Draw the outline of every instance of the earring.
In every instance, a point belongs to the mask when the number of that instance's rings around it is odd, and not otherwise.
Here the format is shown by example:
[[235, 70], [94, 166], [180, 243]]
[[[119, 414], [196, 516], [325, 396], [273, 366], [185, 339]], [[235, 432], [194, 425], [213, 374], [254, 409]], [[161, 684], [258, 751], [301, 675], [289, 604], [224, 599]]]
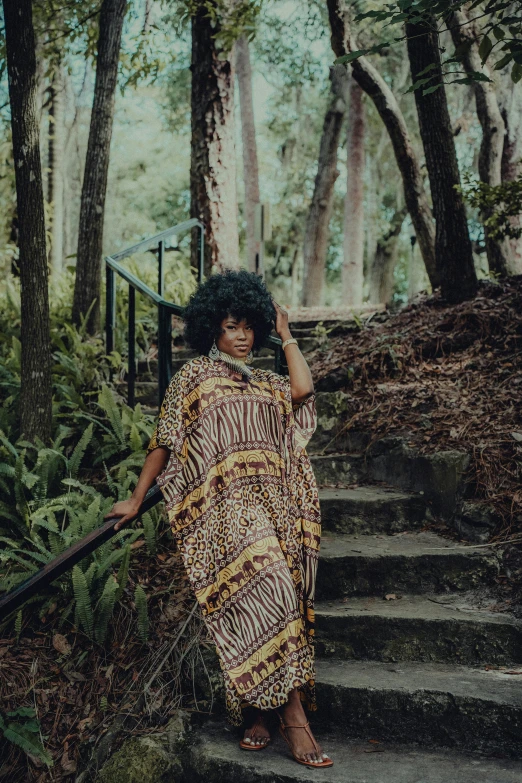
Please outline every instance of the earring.
[[251, 364], [254, 358], [254, 355], [252, 350], [250, 350], [245, 360], [246, 364]]
[[208, 355], [212, 360], [218, 360], [220, 354], [219, 349], [218, 349], [214, 338], [213, 343], [209, 352]]

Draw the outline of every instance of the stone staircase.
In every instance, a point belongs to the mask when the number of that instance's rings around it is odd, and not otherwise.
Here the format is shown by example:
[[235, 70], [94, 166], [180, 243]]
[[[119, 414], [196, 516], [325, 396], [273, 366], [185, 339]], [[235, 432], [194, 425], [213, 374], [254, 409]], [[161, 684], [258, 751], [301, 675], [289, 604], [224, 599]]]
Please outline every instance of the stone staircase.
[[[316, 735], [335, 763], [331, 769], [315, 770], [296, 764], [276, 730], [270, 747], [256, 754], [239, 750], [237, 732], [222, 717], [210, 719], [194, 730], [180, 757], [184, 771], [179, 780], [201, 783], [292, 783], [321, 780], [330, 783], [520, 783], [522, 779], [522, 622], [509, 614], [491, 610], [500, 564], [496, 549], [487, 545], [488, 529], [467, 526], [474, 544], [458, 539], [458, 511], [467, 456], [457, 451], [425, 456], [416, 453], [403, 438], [389, 438], [369, 446], [369, 434], [344, 431], [346, 396], [339, 392], [318, 393], [319, 428], [309, 448], [320, 490], [323, 529], [316, 597], [317, 641], [316, 648], [318, 710], [310, 717]], [[155, 404], [156, 384], [143, 374], [155, 368], [141, 367], [140, 383], [146, 384], [141, 402]], [[315, 336], [301, 324], [300, 345], [310, 351], [315, 345]], [[191, 356], [179, 345], [174, 368]], [[271, 352], [255, 361], [262, 366], [273, 367]]]
[[[317, 737], [336, 763], [331, 769], [314, 770], [295, 764], [278, 733], [267, 750], [254, 754], [239, 750], [236, 732], [223, 721], [210, 721], [197, 730], [185, 761], [187, 781], [214, 783], [285, 783], [314, 780], [349, 783], [517, 783], [522, 780], [522, 623], [509, 614], [490, 610], [500, 563], [494, 548], [459, 541], [449, 528], [433, 532], [434, 513], [456, 501], [458, 478], [452, 468], [461, 463], [455, 454], [436, 455], [437, 476], [448, 485], [416, 492], [378, 483], [372, 478], [388, 464], [387, 478], [405, 484], [404, 464], [396, 459], [397, 441], [373, 449], [373, 459], [358, 452], [311, 455], [317, 477], [324, 486], [320, 489], [323, 529], [317, 587], [317, 680], [318, 710], [310, 719]], [[410, 451], [410, 482], [418, 481], [419, 466]], [[332, 399], [319, 399], [320, 413], [328, 412]], [[330, 436], [319, 428], [316, 447]]]

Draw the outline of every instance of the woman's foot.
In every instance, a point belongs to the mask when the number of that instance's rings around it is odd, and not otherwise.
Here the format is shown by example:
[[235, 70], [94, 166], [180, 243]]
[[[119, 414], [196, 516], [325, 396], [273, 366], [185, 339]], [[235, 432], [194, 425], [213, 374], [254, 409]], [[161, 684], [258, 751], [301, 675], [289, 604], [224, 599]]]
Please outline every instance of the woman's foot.
[[270, 740], [270, 735], [264, 714], [261, 710], [256, 709], [249, 727], [245, 730], [242, 742], [243, 744], [253, 748], [257, 747], [261, 748], [266, 746]]
[[[285, 726], [284, 731], [295, 757], [304, 762], [319, 764], [324, 761], [330, 761], [328, 756], [314, 739], [310, 729], [301, 728], [307, 723], [307, 719], [300, 699], [298, 689], [294, 689], [290, 694], [289, 701], [278, 711], [281, 717]], [[300, 728], [291, 728], [296, 726]]]

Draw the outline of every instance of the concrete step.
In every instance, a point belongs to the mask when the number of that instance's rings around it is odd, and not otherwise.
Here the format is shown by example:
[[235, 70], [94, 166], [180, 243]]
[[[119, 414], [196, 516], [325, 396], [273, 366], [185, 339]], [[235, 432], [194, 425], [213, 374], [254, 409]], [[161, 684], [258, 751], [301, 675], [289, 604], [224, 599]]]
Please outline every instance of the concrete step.
[[350, 737], [365, 737], [394, 742], [413, 741], [427, 747], [435, 746], [490, 753], [502, 753], [518, 759], [522, 756], [522, 677], [500, 671], [444, 664], [407, 662], [398, 664], [362, 661], [317, 660], [317, 686], [318, 708], [315, 721], [327, 729], [342, 729]]
[[323, 530], [352, 534], [359, 533], [373, 533], [377, 532], [392, 533], [421, 527], [425, 522], [426, 505], [421, 495], [416, 495], [389, 488], [377, 486], [360, 486], [351, 488], [338, 489], [322, 488], [319, 492]]
[[395, 600], [386, 600], [381, 597], [351, 598], [333, 602], [316, 602], [317, 653], [322, 657], [331, 656], [344, 659], [368, 659], [388, 662], [407, 661], [454, 663], [470, 665], [489, 664], [500, 665], [522, 660], [522, 622], [507, 614], [476, 608], [477, 599], [474, 594], [405, 595]]
[[360, 454], [356, 454], [338, 453], [339, 454], [310, 454], [310, 458], [318, 485], [346, 485], [364, 481], [367, 477], [368, 470], [364, 456]]
[[470, 590], [491, 583], [499, 571], [499, 563], [496, 553], [484, 548], [478, 549], [443, 538], [431, 532], [409, 532], [396, 535], [352, 535], [329, 533], [322, 536], [316, 594], [317, 600], [368, 595], [381, 595], [400, 592], [419, 594]]
[[326, 732], [318, 733], [317, 738], [335, 763], [331, 768], [316, 770], [302, 766], [294, 761], [284, 740], [276, 734], [268, 747], [260, 752], [246, 752], [239, 749], [236, 733], [222, 724], [208, 724], [197, 732], [195, 742], [184, 765], [185, 779], [193, 783], [308, 783], [320, 780], [326, 783], [451, 783], [519, 783], [522, 778], [522, 761], [487, 758], [453, 751], [429, 750], [408, 745], [369, 742], [373, 737], [372, 733], [359, 740], [348, 740], [344, 737]]

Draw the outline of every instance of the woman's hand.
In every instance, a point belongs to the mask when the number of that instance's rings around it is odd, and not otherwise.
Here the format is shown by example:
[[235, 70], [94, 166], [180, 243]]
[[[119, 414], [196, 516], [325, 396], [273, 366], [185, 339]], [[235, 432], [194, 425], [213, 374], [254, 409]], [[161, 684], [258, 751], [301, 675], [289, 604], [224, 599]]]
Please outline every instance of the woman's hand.
[[288, 319], [288, 312], [273, 300], [273, 303], [276, 310], [276, 319], [275, 330], [279, 336], [283, 341], [290, 338], [291, 336]]
[[139, 510], [141, 504], [132, 497], [127, 500], [116, 502], [109, 513], [105, 515], [105, 520], [120, 517], [114, 526], [115, 531], [119, 530], [128, 520], [136, 516]]

